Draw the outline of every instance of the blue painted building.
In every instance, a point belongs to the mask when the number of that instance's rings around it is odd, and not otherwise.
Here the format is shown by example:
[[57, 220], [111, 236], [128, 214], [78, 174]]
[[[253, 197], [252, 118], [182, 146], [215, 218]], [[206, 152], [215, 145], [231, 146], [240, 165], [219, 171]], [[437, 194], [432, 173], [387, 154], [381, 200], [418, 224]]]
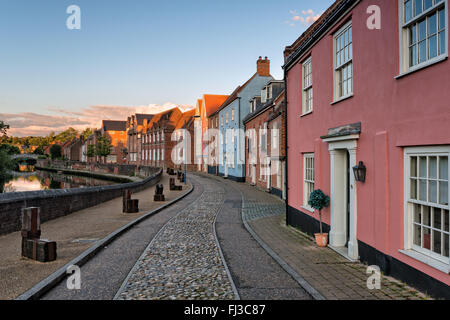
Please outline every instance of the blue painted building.
[[219, 175], [236, 181], [245, 182], [245, 127], [242, 120], [250, 113], [250, 100], [254, 97], [260, 94], [262, 88], [266, 86], [273, 78], [270, 74], [270, 60], [259, 57], [257, 64], [257, 72], [244, 84], [236, 89], [218, 110], [219, 118], [219, 128], [221, 136], [219, 140]]

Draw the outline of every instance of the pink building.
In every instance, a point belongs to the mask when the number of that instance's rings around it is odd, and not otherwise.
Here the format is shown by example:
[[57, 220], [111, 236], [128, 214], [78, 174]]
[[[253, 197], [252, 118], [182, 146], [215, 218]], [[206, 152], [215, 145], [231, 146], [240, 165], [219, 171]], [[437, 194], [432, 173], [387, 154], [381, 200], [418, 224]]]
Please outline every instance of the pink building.
[[[287, 98], [288, 191], [287, 208], [287, 222], [310, 233], [319, 232], [318, 214], [308, 206], [309, 193], [319, 188], [331, 197], [330, 206], [322, 212], [331, 247], [351, 260], [360, 260], [380, 267], [382, 271], [436, 296], [450, 298], [449, 217], [449, 196], [448, 181], [450, 146], [450, 63], [448, 59], [448, 0], [392, 0], [366, 1], [338, 0], [296, 41], [285, 50], [285, 71]], [[355, 181], [354, 167], [362, 162], [366, 169], [365, 181]], [[373, 4], [380, 9], [380, 30], [376, 27], [378, 9]]]

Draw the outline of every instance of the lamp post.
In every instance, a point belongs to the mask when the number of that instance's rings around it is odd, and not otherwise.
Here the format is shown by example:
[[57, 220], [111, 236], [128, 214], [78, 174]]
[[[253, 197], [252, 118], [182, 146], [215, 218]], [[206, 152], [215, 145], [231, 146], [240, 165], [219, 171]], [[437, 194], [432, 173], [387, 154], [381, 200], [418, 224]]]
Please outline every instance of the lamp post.
[[185, 147], [184, 149], [185, 167], [185, 172], [184, 176], [185, 180], [185, 185], [187, 185], [187, 144], [186, 140], [187, 136], [187, 128], [186, 119], [184, 122], [185, 131], [184, 134], [184, 143]]

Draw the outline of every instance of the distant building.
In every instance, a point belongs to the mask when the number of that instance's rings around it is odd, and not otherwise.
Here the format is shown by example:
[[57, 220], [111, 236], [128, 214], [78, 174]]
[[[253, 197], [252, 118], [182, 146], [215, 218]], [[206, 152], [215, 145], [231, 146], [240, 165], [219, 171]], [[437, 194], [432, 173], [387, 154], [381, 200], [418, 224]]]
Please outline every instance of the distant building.
[[243, 86], [238, 86], [226, 101], [220, 107], [218, 111], [219, 119], [219, 130], [222, 137], [219, 146], [219, 175], [229, 178], [236, 181], [245, 182], [245, 127], [242, 120], [250, 113], [250, 100], [259, 94], [262, 88], [266, 86], [273, 78], [270, 74], [270, 60], [260, 57], [257, 61], [257, 71]]
[[106, 136], [111, 142], [112, 146], [111, 154], [107, 156], [106, 161], [108, 163], [116, 163], [121, 164], [126, 162], [127, 135], [127, 121], [104, 120], [102, 121], [101, 134], [102, 136]]

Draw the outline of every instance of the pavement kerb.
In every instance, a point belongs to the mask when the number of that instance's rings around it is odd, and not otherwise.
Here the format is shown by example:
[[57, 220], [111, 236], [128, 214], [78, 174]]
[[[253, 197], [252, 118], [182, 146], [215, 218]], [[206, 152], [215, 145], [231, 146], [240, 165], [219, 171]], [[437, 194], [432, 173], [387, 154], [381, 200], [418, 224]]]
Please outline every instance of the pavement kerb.
[[[244, 197], [242, 192], [238, 189], [233, 187], [235, 189], [241, 194], [242, 203], [241, 214], [241, 218], [245, 228], [258, 243], [278, 264], [310, 295], [315, 300], [326, 300], [326, 298], [311, 285], [287, 263], [266, 244], [253, 230], [247, 222], [244, 217]], [[208, 176], [215, 179], [220, 180], [217, 176]], [[205, 174], [200, 174], [203, 176]]]
[[191, 185], [190, 189], [184, 194], [162, 206], [151, 211], [111, 233], [68, 263], [56, 271], [16, 298], [15, 300], [37, 300], [63, 280], [67, 275], [66, 271], [70, 266], [75, 265], [80, 267], [90, 260], [92, 258], [118, 237], [136, 225], [167, 208], [186, 197], [188, 195], [194, 190], [194, 186]]

